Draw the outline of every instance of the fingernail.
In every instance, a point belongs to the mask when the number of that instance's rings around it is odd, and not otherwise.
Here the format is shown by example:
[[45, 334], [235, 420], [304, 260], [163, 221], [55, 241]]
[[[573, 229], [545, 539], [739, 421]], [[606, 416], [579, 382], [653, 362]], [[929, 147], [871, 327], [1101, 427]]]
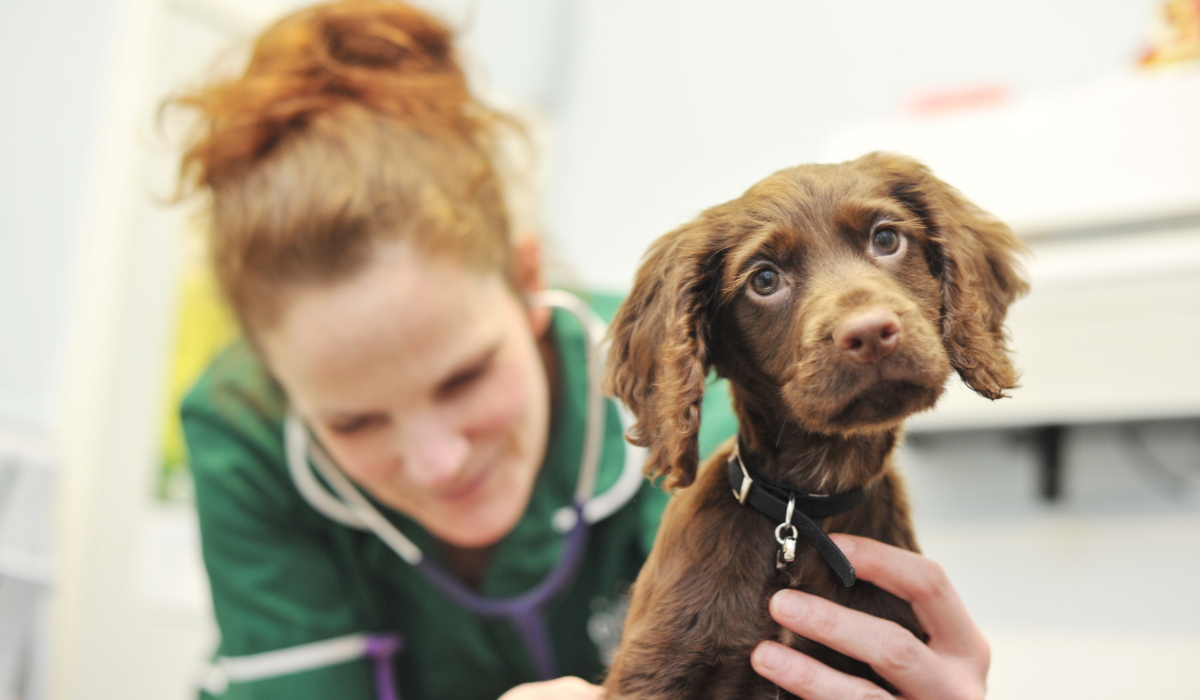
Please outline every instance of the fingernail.
[[783, 589], [774, 595], [774, 602], [776, 611], [780, 616], [796, 619], [802, 616], [807, 609], [808, 605], [802, 594], [789, 589]]
[[768, 670], [779, 670], [784, 666], [786, 658], [783, 650], [779, 645], [769, 642], [763, 642], [758, 645], [754, 652], [754, 660], [756, 665]]

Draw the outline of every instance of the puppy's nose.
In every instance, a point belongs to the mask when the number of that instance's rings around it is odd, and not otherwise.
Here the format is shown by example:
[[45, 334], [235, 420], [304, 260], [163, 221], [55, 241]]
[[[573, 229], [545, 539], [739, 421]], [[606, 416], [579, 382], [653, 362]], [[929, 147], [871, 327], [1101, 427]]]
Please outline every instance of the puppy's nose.
[[874, 308], [855, 314], [845, 319], [835, 327], [832, 335], [835, 346], [856, 362], [862, 364], [875, 364], [894, 352], [899, 342], [901, 326], [896, 314], [886, 309]]

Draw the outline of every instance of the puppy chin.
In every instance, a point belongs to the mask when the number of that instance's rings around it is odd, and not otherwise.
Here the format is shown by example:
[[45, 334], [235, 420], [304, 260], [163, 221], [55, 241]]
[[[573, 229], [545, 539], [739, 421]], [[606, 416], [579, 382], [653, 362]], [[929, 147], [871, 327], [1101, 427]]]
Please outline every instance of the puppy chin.
[[857, 432], [873, 432], [897, 427], [908, 416], [931, 408], [935, 405], [943, 390], [942, 386], [932, 387], [905, 381], [883, 381], [850, 400], [836, 413], [828, 418], [828, 424], [839, 432], [850, 434]]
[[795, 382], [785, 388], [785, 396], [794, 417], [805, 429], [815, 432], [848, 436], [880, 433], [898, 428], [907, 417], [932, 408], [941, 396], [950, 373], [948, 358], [934, 355], [923, 357], [900, 357], [881, 368], [856, 368], [827, 375], [825, 381]]
[[798, 422], [809, 431], [825, 434], [838, 434], [846, 436], [880, 433], [898, 428], [908, 416], [933, 408], [943, 391], [943, 386], [931, 386], [905, 381], [882, 381], [871, 386], [848, 401], [838, 403], [812, 400], [811, 396], [801, 400], [802, 407], [793, 403], [793, 414]]

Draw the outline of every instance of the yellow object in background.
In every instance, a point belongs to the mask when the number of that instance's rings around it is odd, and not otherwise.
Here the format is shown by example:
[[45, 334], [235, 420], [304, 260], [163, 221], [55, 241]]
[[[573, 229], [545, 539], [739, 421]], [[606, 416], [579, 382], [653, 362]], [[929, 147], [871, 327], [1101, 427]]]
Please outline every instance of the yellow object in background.
[[191, 496], [191, 481], [188, 469], [188, 458], [179, 415], [180, 402], [214, 357], [235, 338], [238, 332], [236, 321], [223, 302], [215, 280], [198, 243], [201, 236], [191, 236], [191, 253], [184, 265], [178, 299], [176, 334], [172, 358], [169, 364], [168, 393], [163, 424], [161, 464], [157, 490], [159, 497], [168, 500], [188, 500]]
[[1200, 59], [1200, 0], [1167, 0], [1164, 4], [1153, 32], [1149, 46], [1140, 58], [1139, 63], [1144, 66], [1158, 66], [1196, 60]]

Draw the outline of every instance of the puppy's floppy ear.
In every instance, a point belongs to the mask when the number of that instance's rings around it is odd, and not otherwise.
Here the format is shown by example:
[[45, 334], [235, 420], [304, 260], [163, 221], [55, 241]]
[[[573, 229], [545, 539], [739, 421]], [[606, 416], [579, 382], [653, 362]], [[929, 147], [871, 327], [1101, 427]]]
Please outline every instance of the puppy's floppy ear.
[[1009, 304], [1028, 291], [1028, 284], [1016, 256], [1028, 252], [1005, 224], [968, 201], [955, 189], [933, 176], [929, 169], [913, 160], [900, 156], [876, 153], [864, 157], [863, 161], [884, 171], [894, 196], [916, 212], [926, 224], [931, 245], [930, 271], [941, 281], [943, 297], [942, 334], [953, 366], [968, 386], [986, 398], [997, 399], [1016, 386], [1017, 376], [1009, 360], [1003, 323]]
[[666, 489], [689, 486], [695, 479], [699, 458], [698, 435], [705, 382], [710, 365], [710, 317], [723, 252], [711, 248], [707, 216], [660, 237], [648, 251], [637, 274], [633, 290], [621, 306], [609, 328], [611, 344], [607, 357], [603, 391], [620, 399], [638, 419], [626, 435], [633, 444], [650, 448], [644, 471], [651, 479], [663, 475]]

